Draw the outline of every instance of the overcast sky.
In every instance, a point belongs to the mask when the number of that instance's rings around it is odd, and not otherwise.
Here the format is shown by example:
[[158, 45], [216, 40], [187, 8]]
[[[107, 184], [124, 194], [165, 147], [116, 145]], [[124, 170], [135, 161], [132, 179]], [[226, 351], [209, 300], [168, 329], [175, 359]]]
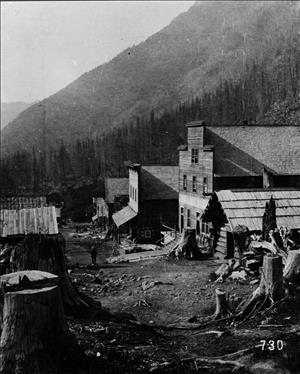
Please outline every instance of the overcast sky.
[[194, 3], [190, 1], [90, 1], [12, 2], [1, 2], [1, 102], [8, 102], [21, 101], [30, 102], [42, 99], [54, 93], [84, 73], [109, 60], [126, 48], [139, 43], [168, 24], [175, 17], [189, 8]]

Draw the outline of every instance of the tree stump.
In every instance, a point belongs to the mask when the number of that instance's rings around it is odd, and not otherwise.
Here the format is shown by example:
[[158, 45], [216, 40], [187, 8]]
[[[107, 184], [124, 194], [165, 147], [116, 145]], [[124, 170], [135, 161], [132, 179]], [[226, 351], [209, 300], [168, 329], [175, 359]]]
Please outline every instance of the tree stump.
[[61, 234], [57, 235], [49, 235], [29, 234], [15, 246], [11, 254], [10, 272], [29, 270], [39, 270], [58, 275], [59, 279], [59, 284], [62, 296], [64, 308], [67, 313], [81, 317], [98, 316], [106, 318], [107, 313], [101, 307], [101, 303], [94, 301], [88, 297], [80, 293], [73, 284], [69, 276], [64, 255], [65, 247], [65, 242], [64, 238]]
[[64, 314], [61, 295], [58, 283], [58, 277], [49, 273], [38, 271], [24, 271], [3, 275], [1, 281], [4, 292], [3, 325], [0, 346], [0, 372], [7, 374], [36, 374], [81, 373], [85, 357], [78, 347], [75, 341], [69, 334]]
[[196, 257], [200, 252], [197, 242], [196, 237], [196, 230], [190, 229], [185, 229], [183, 233], [182, 237], [180, 241], [176, 247], [173, 250], [178, 258], [183, 257], [187, 258], [188, 259], [192, 259]]
[[284, 293], [283, 288], [283, 277], [282, 256], [275, 256], [265, 255], [263, 261], [263, 274], [262, 274], [260, 287], [263, 292], [271, 297], [273, 301], [276, 301], [283, 297]]
[[253, 315], [264, 308], [276, 301], [280, 300], [284, 295], [283, 279], [282, 260], [282, 256], [266, 255], [263, 260], [263, 269], [261, 277], [260, 285], [252, 294], [248, 300], [242, 302], [237, 308], [238, 316], [246, 319]]
[[226, 295], [224, 291], [218, 288], [215, 290], [216, 300], [216, 310], [214, 316], [215, 319], [219, 319], [226, 316], [230, 314], [230, 311], [226, 297]]

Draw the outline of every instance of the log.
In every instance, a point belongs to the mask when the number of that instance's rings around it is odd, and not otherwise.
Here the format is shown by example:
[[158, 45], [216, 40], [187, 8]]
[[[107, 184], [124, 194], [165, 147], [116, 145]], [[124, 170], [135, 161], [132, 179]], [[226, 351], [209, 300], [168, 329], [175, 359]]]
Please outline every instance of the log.
[[[61, 295], [57, 276], [44, 272], [27, 271], [8, 274], [2, 280], [4, 287], [3, 327], [0, 344], [0, 373], [15, 374], [19, 373], [26, 374], [82, 373], [85, 365], [85, 357], [74, 340], [69, 334], [64, 314]], [[47, 283], [46, 287], [43, 283]]]
[[230, 314], [230, 311], [226, 297], [226, 295], [224, 291], [218, 288], [215, 290], [216, 298], [216, 310], [214, 316], [215, 319], [219, 319]]

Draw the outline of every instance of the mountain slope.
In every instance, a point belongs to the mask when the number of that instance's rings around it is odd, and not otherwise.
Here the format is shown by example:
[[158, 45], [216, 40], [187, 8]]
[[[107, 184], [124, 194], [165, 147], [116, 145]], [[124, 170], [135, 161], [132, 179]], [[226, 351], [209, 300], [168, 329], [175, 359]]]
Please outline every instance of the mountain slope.
[[5, 126], [16, 118], [22, 112], [28, 108], [32, 105], [32, 103], [18, 102], [12, 102], [10, 103], [1, 103], [1, 129], [5, 127]]
[[2, 152], [8, 153], [18, 149], [25, 149], [35, 145], [40, 147], [44, 144], [59, 145], [62, 138], [66, 144], [80, 137], [101, 132], [132, 118], [148, 114], [151, 108], [156, 108], [158, 112], [171, 107], [188, 98], [214, 89], [222, 78], [237, 80], [242, 76], [248, 61], [255, 60], [259, 64], [269, 64], [271, 71], [275, 64], [280, 64], [280, 55], [282, 48], [298, 30], [299, 6], [296, 2], [229, 2], [197, 2], [186, 12], [178, 16], [165, 28], [137, 46], [125, 50], [108, 63], [104, 64], [85, 74], [65, 88], [42, 102], [29, 108], [3, 130]]

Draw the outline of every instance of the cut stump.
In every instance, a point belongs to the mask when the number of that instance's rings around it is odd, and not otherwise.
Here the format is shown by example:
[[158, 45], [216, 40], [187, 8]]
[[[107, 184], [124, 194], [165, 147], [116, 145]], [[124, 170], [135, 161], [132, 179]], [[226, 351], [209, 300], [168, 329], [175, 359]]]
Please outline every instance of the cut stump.
[[218, 288], [215, 290], [216, 300], [216, 310], [214, 316], [215, 319], [220, 319], [220, 318], [228, 316], [230, 313], [230, 309], [227, 301], [225, 292], [222, 290]]
[[262, 292], [263, 292], [271, 297], [273, 301], [277, 301], [282, 298], [284, 294], [283, 285], [283, 277], [282, 256], [275, 256], [265, 255], [263, 261], [263, 274], [262, 274], [260, 287]]
[[245, 320], [252, 316], [266, 307], [281, 299], [284, 295], [283, 279], [282, 256], [266, 255], [263, 260], [263, 269], [260, 284], [258, 288], [253, 292], [250, 298], [240, 304], [237, 308], [237, 316], [242, 318]]
[[49, 235], [29, 234], [15, 246], [11, 255], [11, 261], [9, 271], [12, 272], [28, 270], [39, 270], [57, 275], [63, 302], [65, 312], [72, 315], [88, 317], [101, 317], [106, 318], [107, 313], [101, 308], [101, 303], [94, 301], [87, 296], [79, 292], [72, 282], [67, 269], [64, 252], [65, 252], [65, 239], [61, 234], [57, 235]]
[[3, 323], [0, 346], [0, 373], [15, 374], [20, 373], [24, 374], [81, 373], [79, 360], [85, 361], [85, 357], [78, 347], [75, 341], [69, 334], [64, 314], [62, 300], [58, 282], [58, 277], [49, 273], [37, 271], [25, 271], [4, 275], [2, 279], [2, 285], [4, 292]]

